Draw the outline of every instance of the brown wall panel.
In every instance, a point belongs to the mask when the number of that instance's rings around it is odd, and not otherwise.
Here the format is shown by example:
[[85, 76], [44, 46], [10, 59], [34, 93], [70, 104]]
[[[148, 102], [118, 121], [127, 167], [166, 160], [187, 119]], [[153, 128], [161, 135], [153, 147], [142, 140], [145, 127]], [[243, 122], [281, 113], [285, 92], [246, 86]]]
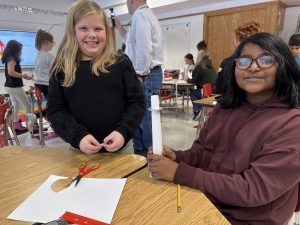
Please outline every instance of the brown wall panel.
[[284, 14], [285, 9], [283, 5], [278, 2], [273, 2], [271, 3], [266, 3], [228, 9], [215, 11], [211, 12], [205, 14], [204, 25], [204, 37], [207, 42], [208, 46], [208, 51], [210, 52], [212, 59], [214, 67], [217, 71], [222, 61], [222, 60], [226, 58], [232, 54], [235, 48], [234, 39], [234, 31], [237, 27], [239, 25], [245, 22], [252, 20], [258, 21], [262, 23], [264, 27], [264, 31], [269, 32], [274, 34], [278, 34], [280, 30], [282, 30]]

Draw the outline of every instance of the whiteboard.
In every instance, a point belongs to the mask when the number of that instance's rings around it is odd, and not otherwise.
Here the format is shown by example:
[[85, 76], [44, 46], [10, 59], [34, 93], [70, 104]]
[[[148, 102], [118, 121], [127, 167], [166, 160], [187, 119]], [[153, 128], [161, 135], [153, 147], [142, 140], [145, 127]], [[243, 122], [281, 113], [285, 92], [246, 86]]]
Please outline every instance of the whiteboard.
[[164, 64], [166, 69], [178, 69], [183, 68], [184, 64], [184, 56], [188, 53], [190, 52], [190, 30], [191, 24], [189, 23], [180, 23], [178, 24], [170, 24], [162, 26], [163, 33], [163, 37], [164, 59]]

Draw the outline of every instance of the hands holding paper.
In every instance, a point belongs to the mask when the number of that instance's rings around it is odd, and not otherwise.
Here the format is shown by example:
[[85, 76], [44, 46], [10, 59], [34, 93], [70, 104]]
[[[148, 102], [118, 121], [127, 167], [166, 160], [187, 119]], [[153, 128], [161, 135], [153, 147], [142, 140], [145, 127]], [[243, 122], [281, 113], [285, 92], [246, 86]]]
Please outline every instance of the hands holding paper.
[[122, 134], [117, 131], [114, 131], [106, 137], [103, 142], [103, 147], [105, 147], [107, 151], [112, 152], [114, 152], [120, 149], [124, 144], [125, 140]]
[[91, 154], [96, 153], [101, 149], [103, 144], [101, 144], [97, 141], [93, 135], [87, 134], [89, 135], [84, 136], [81, 140], [79, 144], [79, 147], [81, 151], [87, 154]]
[[153, 150], [151, 148], [148, 152], [147, 158], [148, 160], [149, 165], [149, 169], [152, 174], [153, 177], [169, 181], [173, 181], [175, 173], [177, 169], [178, 165], [179, 164], [175, 162], [176, 156], [175, 152], [173, 150], [166, 146], [164, 146], [163, 149], [163, 156], [159, 155], [153, 154]]
[[93, 154], [98, 152], [103, 146], [107, 151], [112, 152], [114, 152], [118, 150], [123, 146], [125, 141], [123, 135], [116, 131], [114, 131], [108, 135], [103, 141], [103, 143], [99, 143], [94, 136], [89, 134], [82, 138], [80, 142], [79, 147], [81, 151], [87, 154]]

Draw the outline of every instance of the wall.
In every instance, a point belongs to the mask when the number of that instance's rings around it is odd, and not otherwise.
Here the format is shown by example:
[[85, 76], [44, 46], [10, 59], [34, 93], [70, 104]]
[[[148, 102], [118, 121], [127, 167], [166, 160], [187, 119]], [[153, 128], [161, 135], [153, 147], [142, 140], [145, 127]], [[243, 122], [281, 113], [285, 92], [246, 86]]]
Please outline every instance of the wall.
[[[174, 69], [178, 68], [183, 68], [184, 64], [184, 55], [188, 53], [192, 53], [195, 59], [197, 54], [196, 44], [203, 40], [203, 21], [204, 17], [202, 14], [200, 15], [183, 17], [166, 20], [161, 20], [160, 23], [163, 28], [169, 27], [185, 24], [189, 24], [190, 28], [189, 38], [190, 39], [185, 41], [190, 45], [186, 48], [187, 43], [177, 43], [177, 51], [173, 51], [168, 52], [164, 52], [164, 57], [170, 57], [175, 58], [175, 63], [173, 59], [171, 64], [171, 61], [169, 66], [167, 63], [164, 68], [170, 68]], [[123, 40], [116, 30], [116, 43], [117, 49], [121, 47]], [[164, 36], [164, 44], [168, 41], [166, 36]], [[174, 39], [180, 39], [180, 37], [174, 36]]]
[[288, 41], [291, 35], [295, 33], [297, 25], [298, 16], [300, 15], [300, 7], [289, 7], [291, 8], [286, 8], [284, 23], [283, 31], [280, 35], [285, 42], [288, 43]]
[[[175, 24], [185, 24], [189, 23], [190, 27], [190, 29], [189, 40], [186, 40], [187, 43], [177, 43], [177, 51], [174, 51], [164, 52], [164, 57], [171, 57], [175, 59], [173, 61], [171, 65], [166, 64], [165, 66], [166, 68], [170, 68], [170, 67], [174, 69], [177, 68], [183, 68], [184, 64], [184, 55], [188, 53], [192, 53], [194, 57], [195, 62], [196, 61], [197, 51], [196, 47], [197, 43], [198, 43], [203, 40], [203, 22], [204, 16], [202, 15], [198, 15], [196, 16], [182, 17], [180, 18], [160, 21], [160, 23], [162, 27], [171, 26]], [[185, 47], [188, 42], [189, 44], [189, 49], [185, 50], [186, 49]], [[177, 63], [177, 66], [174, 68], [174, 67]], [[169, 41], [165, 39], [164, 41]], [[167, 53], [171, 52], [171, 54]], [[174, 63], [175, 60], [175, 64]]]

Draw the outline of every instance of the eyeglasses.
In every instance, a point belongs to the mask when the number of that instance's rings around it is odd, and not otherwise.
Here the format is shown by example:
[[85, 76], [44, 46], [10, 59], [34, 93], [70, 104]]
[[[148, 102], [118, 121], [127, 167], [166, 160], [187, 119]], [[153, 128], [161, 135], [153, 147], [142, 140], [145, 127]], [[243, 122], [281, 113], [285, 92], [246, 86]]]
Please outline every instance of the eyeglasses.
[[269, 55], [264, 55], [254, 59], [246, 56], [240, 57], [235, 59], [236, 63], [236, 67], [239, 69], [244, 70], [249, 69], [252, 64], [254, 60], [258, 66], [262, 69], [271, 67], [275, 63], [275, 59], [273, 56]]

